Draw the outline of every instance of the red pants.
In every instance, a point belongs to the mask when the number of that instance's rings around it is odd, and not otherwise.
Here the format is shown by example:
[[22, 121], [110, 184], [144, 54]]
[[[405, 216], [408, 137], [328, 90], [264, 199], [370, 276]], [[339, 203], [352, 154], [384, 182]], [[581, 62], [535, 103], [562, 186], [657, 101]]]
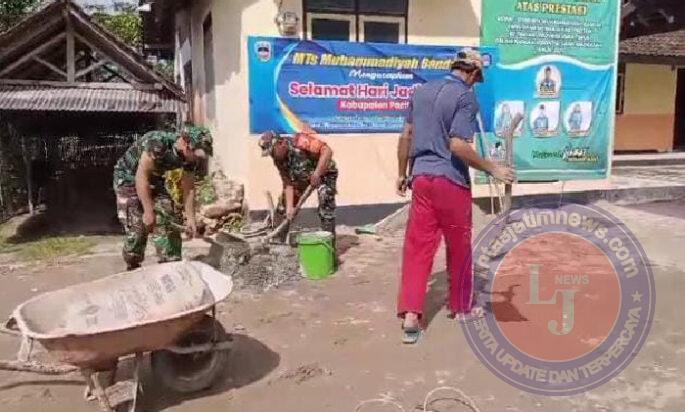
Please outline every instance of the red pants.
[[440, 243], [441, 234], [445, 237], [449, 288], [447, 302], [448, 310], [453, 313], [469, 313], [472, 305], [472, 258], [471, 251], [472, 207], [470, 189], [458, 185], [443, 177], [419, 176], [414, 179], [412, 185], [413, 196], [405, 238], [402, 268], [402, 276], [398, 300], [398, 314], [402, 317], [407, 311], [422, 315], [428, 280], [431, 274], [434, 257]]

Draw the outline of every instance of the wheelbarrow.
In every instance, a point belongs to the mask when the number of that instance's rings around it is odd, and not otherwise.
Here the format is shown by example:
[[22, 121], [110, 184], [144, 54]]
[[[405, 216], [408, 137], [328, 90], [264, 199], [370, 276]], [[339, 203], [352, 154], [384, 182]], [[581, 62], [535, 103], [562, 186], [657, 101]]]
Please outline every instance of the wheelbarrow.
[[[88, 399], [96, 399], [103, 411], [136, 411], [140, 389], [140, 369], [144, 354], [150, 354], [153, 375], [156, 381], [176, 392], [196, 392], [210, 387], [223, 369], [232, 341], [215, 317], [215, 305], [228, 297], [233, 287], [232, 279], [203, 263], [186, 261], [154, 265], [40, 295], [18, 306], [0, 332], [22, 337], [22, 344], [16, 360], [0, 362], [0, 369], [51, 375], [81, 373], [87, 385], [86, 392]], [[118, 362], [126, 358], [134, 358], [133, 379], [114, 383]], [[36, 343], [41, 344], [55, 364], [46, 364], [32, 361], [32, 352]], [[103, 376], [110, 379], [103, 383]]]

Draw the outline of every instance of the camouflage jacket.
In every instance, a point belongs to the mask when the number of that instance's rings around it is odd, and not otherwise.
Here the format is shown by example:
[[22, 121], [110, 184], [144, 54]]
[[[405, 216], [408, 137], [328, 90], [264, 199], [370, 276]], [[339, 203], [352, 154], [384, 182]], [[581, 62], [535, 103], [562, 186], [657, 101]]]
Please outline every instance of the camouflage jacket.
[[[322, 150], [326, 145], [323, 141], [313, 136], [302, 133], [297, 133], [291, 139], [287, 139], [288, 143], [288, 154], [287, 159], [282, 162], [275, 163], [284, 182], [300, 186], [306, 186], [309, 182], [310, 177], [315, 170]], [[326, 174], [333, 173], [337, 173], [337, 166], [331, 158]]]
[[135, 186], [135, 178], [139, 162], [143, 153], [146, 152], [151, 156], [154, 162], [154, 166], [153, 175], [151, 179], [151, 184], [157, 192], [165, 189], [164, 174], [171, 170], [182, 168], [187, 171], [193, 171], [192, 167], [184, 162], [183, 158], [176, 150], [174, 146], [178, 137], [176, 133], [159, 131], [153, 131], [147, 133], [133, 144], [117, 162], [114, 168], [114, 187], [131, 186]]

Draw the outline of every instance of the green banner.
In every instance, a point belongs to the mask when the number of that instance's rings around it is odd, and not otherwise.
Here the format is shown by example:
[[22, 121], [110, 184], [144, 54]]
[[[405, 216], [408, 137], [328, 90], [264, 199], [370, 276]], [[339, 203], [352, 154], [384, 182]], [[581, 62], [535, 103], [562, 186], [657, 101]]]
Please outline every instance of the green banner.
[[482, 2], [482, 45], [498, 47], [501, 59], [488, 82], [494, 82], [495, 106], [492, 111], [495, 133], [485, 133], [479, 147], [483, 155], [498, 159], [503, 157], [502, 131], [507, 129], [512, 118], [519, 112], [525, 119], [515, 133], [514, 156], [519, 181], [577, 180], [605, 178], [608, 172], [609, 154], [614, 126], [615, 88], [620, 0], [553, 0], [543, 1], [491, 0]]

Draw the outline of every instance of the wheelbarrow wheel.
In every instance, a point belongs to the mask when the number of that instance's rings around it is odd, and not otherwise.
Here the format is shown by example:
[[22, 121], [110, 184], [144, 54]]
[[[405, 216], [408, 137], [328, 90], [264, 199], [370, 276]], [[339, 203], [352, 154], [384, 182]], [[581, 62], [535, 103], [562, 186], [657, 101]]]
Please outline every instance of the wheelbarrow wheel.
[[[160, 350], [151, 353], [151, 361], [153, 373], [156, 379], [166, 387], [178, 393], [194, 393], [211, 387], [223, 370], [227, 361], [228, 350], [216, 350], [187, 354], [179, 354], [166, 350]], [[195, 345], [210, 343], [214, 339], [219, 342], [225, 339], [226, 332], [221, 323], [206, 315], [205, 318], [179, 340], [176, 345], [180, 347], [191, 347]]]

